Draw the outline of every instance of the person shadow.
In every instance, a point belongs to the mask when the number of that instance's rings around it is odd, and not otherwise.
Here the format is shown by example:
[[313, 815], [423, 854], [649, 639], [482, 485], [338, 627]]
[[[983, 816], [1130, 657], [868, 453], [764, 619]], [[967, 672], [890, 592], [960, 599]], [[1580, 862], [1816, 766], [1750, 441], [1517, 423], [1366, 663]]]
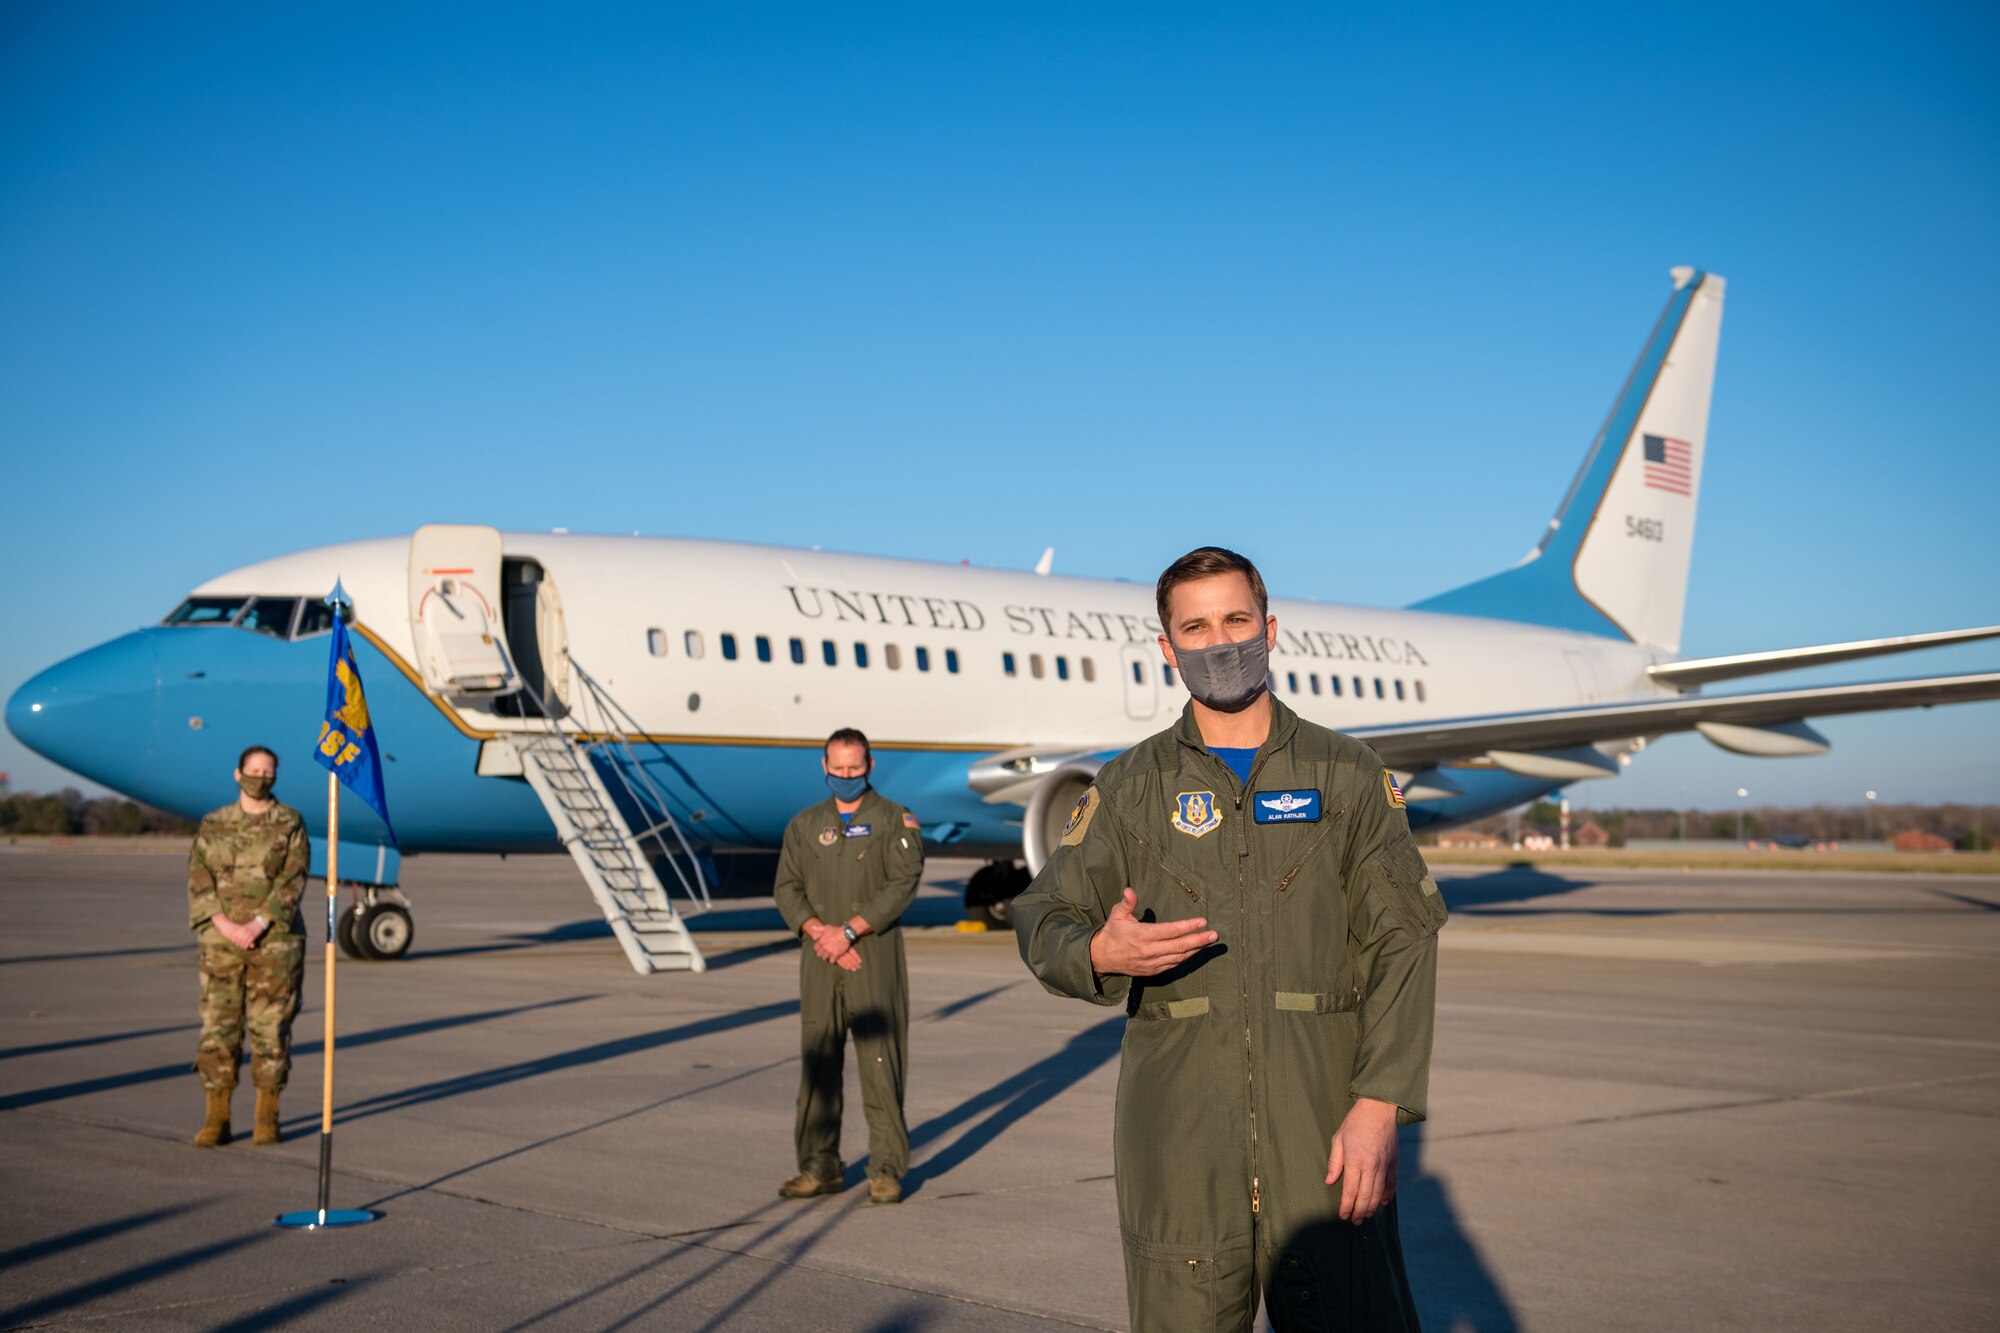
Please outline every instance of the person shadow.
[[1406, 1264], [1424, 1327], [1434, 1333], [1515, 1333], [1519, 1325], [1510, 1302], [1478, 1247], [1465, 1228], [1446, 1181], [1424, 1169], [1425, 1122], [1400, 1130], [1397, 1205]]
[[[1519, 1324], [1479, 1251], [1461, 1225], [1444, 1182], [1423, 1169], [1422, 1123], [1400, 1130], [1397, 1196], [1365, 1224], [1352, 1224], [1335, 1219], [1305, 1224], [1280, 1241], [1257, 1328], [1293, 1333], [1357, 1329], [1389, 1333], [1421, 1327], [1435, 1333], [1514, 1333]], [[1404, 1264], [1394, 1262], [1399, 1247]]]

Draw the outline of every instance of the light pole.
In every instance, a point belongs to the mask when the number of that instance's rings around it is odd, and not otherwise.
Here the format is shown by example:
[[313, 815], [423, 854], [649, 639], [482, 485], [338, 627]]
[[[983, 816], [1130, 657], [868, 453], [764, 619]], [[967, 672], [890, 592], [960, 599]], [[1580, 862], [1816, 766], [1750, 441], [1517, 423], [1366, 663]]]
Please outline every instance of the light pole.
[[[1738, 821], [1738, 843], [1745, 842], [1745, 815], [1746, 806], [1739, 806]], [[1748, 792], [1746, 788], [1739, 787], [1736, 794], [1741, 799], [1747, 802]]]
[[1877, 798], [1877, 793], [1873, 790], [1869, 790], [1864, 793], [1865, 801], [1864, 807], [1865, 821], [1865, 832], [1864, 841], [1872, 841], [1872, 812], [1873, 804]]

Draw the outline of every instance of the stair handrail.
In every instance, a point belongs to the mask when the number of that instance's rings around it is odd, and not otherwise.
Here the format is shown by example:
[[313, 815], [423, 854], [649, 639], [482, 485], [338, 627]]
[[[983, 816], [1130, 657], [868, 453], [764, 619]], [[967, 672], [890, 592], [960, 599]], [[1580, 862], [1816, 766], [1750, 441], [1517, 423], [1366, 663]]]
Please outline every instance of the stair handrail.
[[[703, 912], [712, 909], [712, 901], [700, 859], [674, 814], [667, 792], [651, 777], [630, 741], [637, 722], [573, 656], [568, 662], [599, 715], [602, 725], [594, 729], [595, 740], [577, 739], [587, 751], [614, 745], [627, 762], [620, 763], [616, 754], [608, 766], [641, 813], [648, 812], [648, 800], [663, 818], [634, 837], [654, 840], [679, 881], [685, 896]], [[681, 869], [680, 858], [659, 834], [662, 827], [672, 832], [692, 873], [692, 877]]]
[[[607, 732], [623, 747], [631, 764], [671, 830], [692, 873], [682, 868], [681, 859], [660, 835], [658, 823], [641, 832], [626, 830], [644, 854], [644, 840], [649, 838], [659, 848], [660, 856], [671, 868], [694, 912], [711, 911], [712, 903], [699, 858], [674, 817], [664, 792], [657, 787], [639, 762], [624, 733], [612, 724], [593, 729], [583, 726], [582, 709], [564, 706], [564, 720], [552, 716], [546, 699], [517, 669], [519, 687], [533, 702], [544, 733], [565, 746], [592, 750], [602, 743]], [[615, 722], [610, 709], [618, 707], [607, 691], [565, 651], [571, 669], [585, 684], [586, 690], [607, 724]], [[627, 776], [626, 767], [614, 761], [609, 766], [642, 814], [647, 809]], [[563, 720], [572, 722], [576, 730], [565, 729]], [[594, 731], [600, 740], [586, 739]]]

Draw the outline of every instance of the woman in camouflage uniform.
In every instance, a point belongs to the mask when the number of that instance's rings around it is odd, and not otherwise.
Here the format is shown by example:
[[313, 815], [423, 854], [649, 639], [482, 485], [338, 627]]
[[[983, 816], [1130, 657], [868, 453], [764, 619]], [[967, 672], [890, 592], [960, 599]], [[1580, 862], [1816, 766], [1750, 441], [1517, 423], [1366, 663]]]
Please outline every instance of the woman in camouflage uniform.
[[309, 862], [309, 844], [299, 812], [271, 798], [278, 760], [270, 749], [255, 745], [242, 752], [234, 775], [240, 790], [239, 799], [203, 817], [189, 860], [190, 925], [199, 940], [201, 1032], [195, 1062], [208, 1098], [205, 1123], [192, 1141], [208, 1148], [230, 1142], [230, 1106], [246, 1031], [251, 1049], [253, 1081], [258, 1090], [253, 1141], [261, 1145], [278, 1142], [278, 1099], [289, 1074], [290, 1027], [298, 1009], [305, 943], [299, 906]]

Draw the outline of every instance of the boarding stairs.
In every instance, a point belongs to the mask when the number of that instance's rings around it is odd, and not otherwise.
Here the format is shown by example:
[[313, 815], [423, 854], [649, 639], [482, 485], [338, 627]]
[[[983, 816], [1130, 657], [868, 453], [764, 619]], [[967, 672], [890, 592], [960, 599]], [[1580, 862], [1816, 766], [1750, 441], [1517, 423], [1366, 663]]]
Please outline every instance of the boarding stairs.
[[[708, 910], [711, 898], [703, 863], [670, 812], [666, 799], [631, 749], [630, 720], [601, 687], [572, 663], [583, 689], [577, 710], [557, 721], [542, 707], [537, 727], [512, 738], [525, 777], [540, 799], [635, 971], [644, 974], [668, 971], [704, 971], [705, 961], [659, 874], [660, 866], [670, 870], [692, 914]], [[630, 809], [659, 814], [656, 823], [634, 830], [604, 776], [607, 772], [619, 783]]]

